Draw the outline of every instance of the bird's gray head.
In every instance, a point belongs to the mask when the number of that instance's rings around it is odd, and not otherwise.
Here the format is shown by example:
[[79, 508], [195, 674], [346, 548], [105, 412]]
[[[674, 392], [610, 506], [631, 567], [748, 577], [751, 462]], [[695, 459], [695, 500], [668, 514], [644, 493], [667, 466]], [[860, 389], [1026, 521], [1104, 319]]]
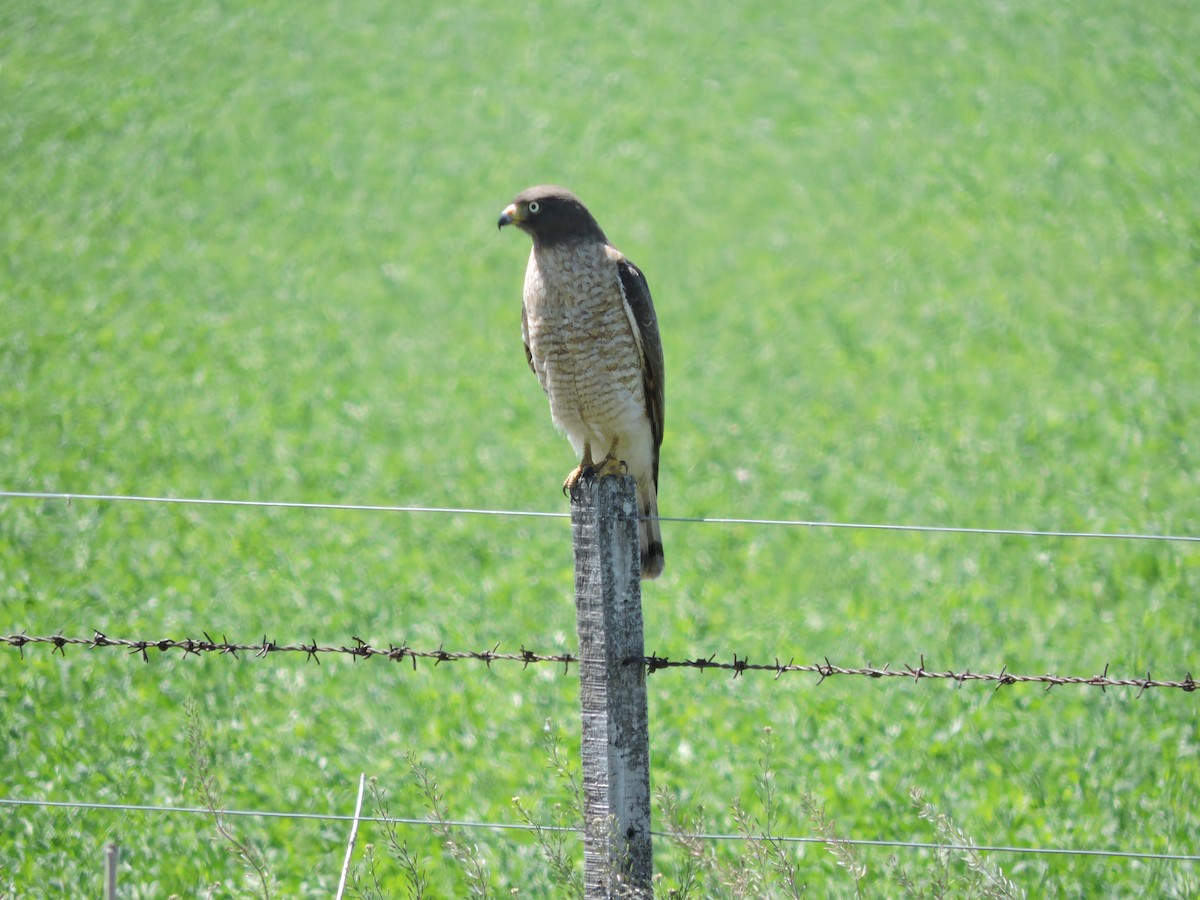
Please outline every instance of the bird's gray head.
[[497, 227], [513, 224], [530, 235], [537, 246], [576, 241], [607, 241], [603, 231], [580, 199], [566, 189], [551, 185], [540, 185], [523, 190], [502, 213]]

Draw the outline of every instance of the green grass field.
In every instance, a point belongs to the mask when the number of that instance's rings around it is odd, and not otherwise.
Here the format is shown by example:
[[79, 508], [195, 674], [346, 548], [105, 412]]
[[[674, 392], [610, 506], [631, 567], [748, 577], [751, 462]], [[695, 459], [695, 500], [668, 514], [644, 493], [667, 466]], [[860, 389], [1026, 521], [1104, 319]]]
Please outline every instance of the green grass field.
[[[661, 514], [1200, 535], [1200, 19], [1191, 0], [773, 5], [519, 3], [10, 3], [0, 12], [0, 490], [566, 511], [558, 485], [575, 462], [522, 355], [518, 311], [528, 240], [494, 226], [517, 190], [544, 180], [571, 186], [651, 281], [668, 361]], [[670, 670], [650, 679], [653, 782], [716, 832], [733, 830], [731, 802], [752, 799], [763, 728], [773, 729], [781, 834], [813, 834], [798, 798], [811, 791], [847, 838], [931, 840], [906, 796], [914, 785], [980, 844], [1194, 854], [1200, 841], [1197, 693], [924, 683]], [[453, 818], [515, 822], [514, 795], [548, 821], [560, 790], [541, 750], [546, 722], [578, 751], [578, 681], [555, 667], [391, 665], [379, 660], [152, 656], [148, 665], [117, 650], [0, 649], [0, 770], [5, 798], [194, 806], [184, 703], [198, 704], [226, 807], [350, 814], [360, 772], [379, 778], [395, 816], [424, 816], [405, 753], [437, 776]], [[148, 638], [223, 635], [234, 641], [407, 643], [425, 649], [575, 651], [569, 524], [562, 520], [0, 499], [0, 632]], [[1200, 670], [1200, 548], [1197, 544], [666, 523], [667, 574], [644, 590], [647, 648], [669, 657], [739, 657], [949, 669], [1176, 679]], [[122, 897], [242, 896], [255, 885], [204, 816], [0, 806], [0, 897], [100, 896], [103, 845], [120, 841]], [[1100, 856], [990, 855], [1029, 896], [1196, 896], [1200, 877], [1193, 864]], [[264, 848], [277, 896], [331, 896], [345, 847], [345, 822], [246, 818], [233, 825]], [[497, 895], [553, 896], [547, 869], [528, 835], [475, 831]], [[811, 896], [853, 896], [855, 883], [823, 846], [798, 845], [795, 856]], [[402, 832], [426, 861], [434, 896], [462, 896], [466, 882], [424, 827]], [[888, 854], [918, 873], [931, 862], [923, 852], [862, 848], [872, 895], [889, 896]], [[655, 846], [665, 897], [680, 859], [665, 840]]]

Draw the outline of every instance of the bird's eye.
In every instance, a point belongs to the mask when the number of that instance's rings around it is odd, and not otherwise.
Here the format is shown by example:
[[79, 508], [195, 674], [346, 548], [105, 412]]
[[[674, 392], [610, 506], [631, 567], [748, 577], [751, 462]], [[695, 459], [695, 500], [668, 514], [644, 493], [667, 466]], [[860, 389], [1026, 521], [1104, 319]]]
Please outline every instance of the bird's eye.
[[540, 210], [540, 203], [536, 201], [530, 201], [527, 206], [528, 212], [531, 214], [537, 214]]

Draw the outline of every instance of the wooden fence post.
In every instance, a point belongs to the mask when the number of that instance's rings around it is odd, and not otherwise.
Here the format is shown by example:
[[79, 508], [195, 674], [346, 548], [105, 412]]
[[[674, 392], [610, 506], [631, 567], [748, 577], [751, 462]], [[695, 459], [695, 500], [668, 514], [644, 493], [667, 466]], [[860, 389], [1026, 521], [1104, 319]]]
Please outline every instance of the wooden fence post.
[[650, 828], [649, 739], [641, 598], [636, 486], [631, 476], [581, 480], [571, 497], [582, 714], [582, 756], [585, 829], [585, 897], [590, 900], [620, 896], [651, 898], [653, 866]]
[[105, 900], [117, 900], [117, 880], [120, 852], [118, 843], [114, 840], [107, 845], [105, 849]]

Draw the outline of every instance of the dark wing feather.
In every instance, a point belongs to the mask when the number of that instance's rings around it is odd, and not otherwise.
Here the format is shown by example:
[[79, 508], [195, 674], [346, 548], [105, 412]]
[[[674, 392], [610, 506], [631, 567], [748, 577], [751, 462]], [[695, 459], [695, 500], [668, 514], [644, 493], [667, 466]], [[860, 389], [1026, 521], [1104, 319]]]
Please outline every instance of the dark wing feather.
[[524, 305], [522, 305], [522, 313], [521, 326], [522, 336], [527, 363], [532, 372], [536, 375], [538, 374], [532, 358], [532, 354], [529, 342], [527, 313]]
[[618, 270], [625, 297], [637, 326], [643, 354], [643, 377], [648, 416], [652, 429], [654, 448], [654, 481], [657, 488], [658, 476], [659, 448], [662, 442], [664, 430], [664, 362], [662, 345], [655, 312], [648, 284], [642, 272], [628, 260], [622, 257], [618, 262]]

